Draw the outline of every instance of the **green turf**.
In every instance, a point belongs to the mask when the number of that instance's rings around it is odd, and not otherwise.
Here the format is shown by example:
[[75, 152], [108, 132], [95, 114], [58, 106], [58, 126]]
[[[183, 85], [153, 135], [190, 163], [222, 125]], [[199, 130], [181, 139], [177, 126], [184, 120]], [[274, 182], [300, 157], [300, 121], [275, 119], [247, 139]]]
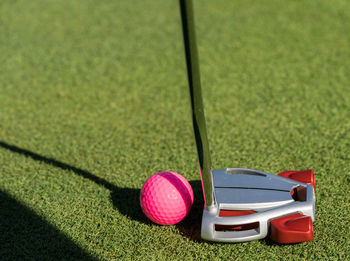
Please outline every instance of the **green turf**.
[[[275, 173], [290, 169], [314, 169], [317, 178], [315, 237], [313, 242], [282, 246], [266, 240], [237, 244], [214, 244], [201, 241], [199, 236], [202, 202], [192, 126], [179, 12], [177, 1], [94, 0], [1, 0], [0, 6], [0, 259], [17, 260], [29, 259], [44, 260], [92, 259], [111, 260], [188, 260], [195, 259], [218, 260], [302, 260], [319, 259], [344, 260], [350, 258], [350, 199], [350, 4], [348, 0], [269, 1], [195, 1], [195, 10], [203, 89], [209, 139], [214, 167], [247, 167]], [[172, 170], [180, 173], [190, 180], [195, 190], [195, 204], [188, 218], [176, 226], [160, 226], [153, 224], [143, 216], [138, 203], [139, 191], [144, 181], [152, 174], [164, 170]]]

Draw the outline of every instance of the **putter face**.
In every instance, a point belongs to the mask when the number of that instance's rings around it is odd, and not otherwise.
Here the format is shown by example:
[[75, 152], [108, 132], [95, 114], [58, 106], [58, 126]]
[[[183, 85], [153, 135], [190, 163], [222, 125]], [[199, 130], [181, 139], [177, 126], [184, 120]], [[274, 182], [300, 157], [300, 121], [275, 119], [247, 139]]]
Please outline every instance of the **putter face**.
[[[314, 219], [314, 208], [315, 204], [314, 187], [291, 179], [255, 170], [239, 168], [230, 168], [212, 171], [213, 178], [214, 196], [216, 200], [216, 208], [209, 209], [204, 209], [203, 213], [201, 233], [202, 238], [209, 241], [232, 242], [241, 242], [259, 239], [266, 237], [270, 233], [273, 239], [280, 243], [293, 243], [312, 240], [313, 238], [312, 222]], [[297, 228], [286, 225], [286, 227], [274, 229], [274, 235], [271, 234], [271, 228], [270, 221], [275, 220], [280, 223], [278, 218], [291, 216], [286, 222], [293, 220], [295, 226], [297, 222]], [[304, 234], [297, 231], [300, 227], [305, 230]], [[294, 215], [299, 213], [299, 217]], [[309, 221], [305, 220], [306, 216]]]

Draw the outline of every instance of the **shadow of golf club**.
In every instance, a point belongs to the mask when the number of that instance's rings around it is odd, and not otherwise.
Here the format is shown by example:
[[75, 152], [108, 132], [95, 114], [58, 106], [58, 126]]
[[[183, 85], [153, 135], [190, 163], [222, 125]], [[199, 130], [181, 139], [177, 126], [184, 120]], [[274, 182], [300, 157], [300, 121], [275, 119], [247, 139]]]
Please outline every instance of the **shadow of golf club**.
[[[58, 168], [71, 171], [78, 175], [90, 180], [99, 185], [103, 186], [111, 192], [110, 197], [114, 207], [122, 214], [136, 221], [144, 223], [151, 224], [151, 220], [150, 222], [141, 211], [139, 203], [139, 196], [140, 190], [131, 188], [121, 188], [85, 170], [66, 164], [55, 159], [46, 157], [25, 149], [20, 148], [14, 145], [11, 145], [3, 141], [0, 141], [0, 147], [25, 156], [37, 161], [43, 162]], [[182, 235], [187, 237], [194, 241], [201, 241], [200, 236], [201, 215], [202, 215], [204, 200], [203, 202], [201, 183], [198, 179], [197, 181], [190, 181], [194, 194], [195, 199], [190, 214], [182, 221], [176, 225]]]
[[0, 190], [0, 259], [3, 260], [85, 260], [98, 260], [92, 257], [86, 252], [69, 239], [61, 232], [40, 217], [28, 208], [13, 198], [6, 192]]
[[37, 161], [43, 162], [58, 168], [71, 171], [78, 175], [90, 180], [99, 185], [103, 186], [111, 192], [110, 196], [114, 207], [117, 208], [120, 213], [134, 220], [144, 223], [149, 223], [148, 219], [144, 216], [140, 208], [139, 203], [139, 196], [140, 190], [131, 188], [121, 188], [87, 171], [67, 164], [59, 161], [55, 159], [46, 157], [25, 149], [20, 148], [14, 145], [11, 145], [3, 141], [0, 141], [0, 147], [8, 150], [25, 156]]

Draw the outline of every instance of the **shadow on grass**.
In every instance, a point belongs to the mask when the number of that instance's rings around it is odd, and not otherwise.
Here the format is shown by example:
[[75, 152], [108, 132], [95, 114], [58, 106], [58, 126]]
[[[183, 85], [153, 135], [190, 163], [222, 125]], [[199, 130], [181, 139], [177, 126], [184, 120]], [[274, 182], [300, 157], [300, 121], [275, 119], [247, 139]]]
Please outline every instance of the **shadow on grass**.
[[113, 184], [87, 171], [67, 164], [56, 160], [56, 159], [46, 157], [25, 149], [20, 148], [16, 146], [8, 144], [0, 140], [0, 147], [4, 148], [13, 152], [24, 155], [33, 159], [34, 160], [42, 162], [64, 170], [68, 170], [73, 172], [78, 175], [90, 180], [97, 184], [102, 186], [110, 190], [111, 194], [111, 199], [115, 208], [117, 208], [122, 214], [140, 222], [148, 223], [148, 221], [141, 211], [139, 204], [139, 196], [140, 190], [136, 189], [128, 188], [120, 188]]
[[97, 260], [84, 251], [62, 233], [37, 215], [28, 208], [20, 203], [5, 192], [0, 190], [0, 259], [3, 260]]
[[188, 216], [182, 221], [175, 226], [179, 229], [179, 230], [181, 234], [182, 235], [196, 242], [203, 242], [200, 235], [201, 231], [201, 222], [204, 203], [202, 195], [202, 188], [200, 179], [195, 181], [190, 181], [190, 183], [194, 193], [194, 202], [191, 210]]
[[[55, 159], [46, 157], [25, 149], [20, 148], [16, 146], [5, 143], [7, 142], [0, 141], [0, 147], [25, 156], [37, 161], [43, 162], [61, 169], [71, 171], [78, 175], [90, 180], [97, 184], [107, 188], [111, 193], [111, 199], [115, 208], [117, 208], [120, 213], [136, 221], [149, 224], [151, 223], [141, 211], [139, 203], [139, 195], [140, 191], [139, 189], [125, 188], [121, 188], [87, 171], [56, 160]], [[200, 181], [191, 181], [190, 183], [194, 192], [195, 200], [190, 213], [183, 221], [176, 225], [181, 234], [197, 242], [201, 241], [200, 236], [201, 217], [204, 203], [202, 198], [201, 183]]]

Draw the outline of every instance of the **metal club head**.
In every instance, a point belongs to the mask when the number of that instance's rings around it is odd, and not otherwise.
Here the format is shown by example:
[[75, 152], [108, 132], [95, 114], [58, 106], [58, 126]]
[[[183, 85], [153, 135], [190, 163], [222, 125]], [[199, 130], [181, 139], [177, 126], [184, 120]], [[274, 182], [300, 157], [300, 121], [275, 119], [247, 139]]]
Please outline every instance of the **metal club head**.
[[[231, 242], [241, 242], [264, 238], [270, 233], [270, 221], [300, 213], [299, 219], [303, 217], [311, 217], [311, 223], [314, 219], [315, 208], [314, 207], [315, 199], [313, 186], [290, 179], [267, 173], [261, 171], [241, 168], [227, 168], [213, 171], [214, 194], [216, 199], [216, 208], [209, 210], [205, 209], [203, 213], [201, 236], [204, 239], [212, 241]], [[277, 239], [279, 243], [290, 243], [308, 241], [313, 237], [312, 227], [306, 229], [305, 233], [301, 235], [298, 231], [293, 231], [293, 227], [289, 227], [289, 231], [284, 230], [276, 232], [278, 237], [287, 237], [284, 241]]]
[[314, 191], [315, 183], [313, 171], [290, 171], [282, 173], [278, 176], [260, 171], [240, 168], [232, 168], [216, 170], [212, 169], [203, 105], [201, 90], [200, 75], [194, 25], [192, 0], [179, 0], [180, 4], [189, 87], [190, 91], [194, 131], [199, 161], [199, 167], [205, 204], [203, 212], [201, 235], [203, 239], [211, 241], [228, 242], [241, 242], [264, 238], [268, 235], [278, 243], [293, 243], [313, 240], [313, 221], [315, 217], [315, 195]]

